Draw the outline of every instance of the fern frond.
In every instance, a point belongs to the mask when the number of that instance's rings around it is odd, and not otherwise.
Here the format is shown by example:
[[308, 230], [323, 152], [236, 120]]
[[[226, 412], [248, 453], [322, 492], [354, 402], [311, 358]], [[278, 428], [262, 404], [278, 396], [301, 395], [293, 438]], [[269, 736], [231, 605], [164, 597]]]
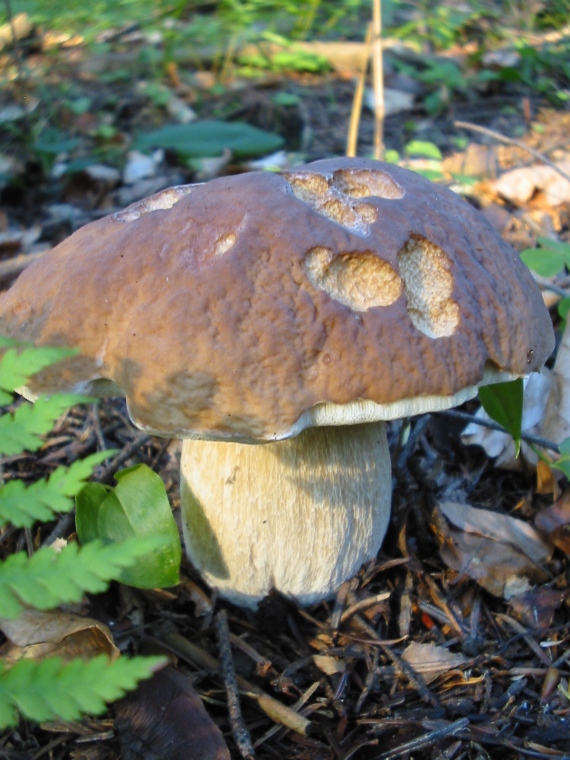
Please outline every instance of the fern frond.
[[160, 657], [139, 657], [127, 658], [121, 657], [111, 662], [104, 654], [87, 661], [75, 660], [65, 663], [58, 658], [49, 658], [42, 661], [22, 660], [8, 669], [0, 661], [0, 729], [16, 725], [19, 712], [25, 717], [36, 722], [44, 722], [58, 718], [66, 721], [77, 720], [84, 714], [100, 714], [106, 709], [106, 703], [122, 697], [128, 691], [133, 689], [139, 681], [150, 677], [166, 660]]
[[0, 616], [6, 619], [12, 619], [18, 616], [26, 605], [42, 610], [51, 609], [61, 604], [79, 601], [85, 592], [99, 593], [105, 590], [111, 580], [117, 578], [123, 568], [133, 566], [146, 555], [157, 548], [163, 540], [159, 535], [142, 538], [133, 538], [120, 543], [103, 544], [99, 541], [93, 541], [80, 548], [73, 542], [57, 552], [50, 547], [42, 548], [29, 558], [24, 552], [13, 553], [0, 566]]
[[[46, 367], [58, 361], [78, 353], [74, 350], [65, 348], [47, 347], [33, 347], [23, 343], [23, 347], [19, 350], [15, 347], [8, 349], [0, 359], [0, 406], [11, 402], [11, 392], [27, 384], [31, 377]], [[0, 347], [22, 345], [15, 341], [0, 337]]]
[[13, 414], [6, 414], [0, 417], [0, 454], [9, 456], [26, 451], [33, 452], [40, 448], [43, 442], [41, 436], [49, 432], [55, 422], [67, 408], [75, 404], [87, 401], [85, 397], [72, 394], [59, 394], [40, 398], [33, 404], [26, 403], [19, 406]]
[[96, 453], [75, 462], [69, 467], [59, 467], [47, 478], [40, 479], [27, 487], [21, 480], [13, 480], [0, 487], [0, 525], [10, 523], [17, 527], [30, 527], [34, 522], [52, 520], [55, 512], [68, 512], [74, 507], [74, 497], [84, 485], [86, 479], [91, 476], [95, 467], [114, 453], [113, 449]]

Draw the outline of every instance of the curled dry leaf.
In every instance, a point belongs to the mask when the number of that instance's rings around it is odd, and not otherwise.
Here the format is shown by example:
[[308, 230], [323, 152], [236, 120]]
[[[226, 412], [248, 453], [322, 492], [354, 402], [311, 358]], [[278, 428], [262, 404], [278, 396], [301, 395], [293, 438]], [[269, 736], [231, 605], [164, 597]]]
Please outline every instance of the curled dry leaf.
[[450, 528], [447, 543], [440, 545], [440, 555], [445, 563], [460, 574], [471, 578], [488, 591], [495, 596], [509, 599], [528, 590], [529, 584], [545, 582], [548, 577], [547, 573], [524, 554], [510, 545], [477, 535]]
[[406, 649], [402, 655], [402, 659], [412, 666], [415, 671], [423, 676], [424, 680], [429, 683], [450, 670], [460, 668], [466, 665], [468, 661], [464, 656], [450, 652], [447, 648], [430, 644], [425, 644], [412, 642]]
[[439, 505], [439, 509], [452, 525], [444, 537], [440, 531], [440, 553], [444, 562], [454, 570], [473, 579], [493, 595], [509, 599], [528, 591], [530, 583], [544, 582], [548, 576], [540, 565], [551, 557], [552, 546], [531, 526], [520, 520], [488, 510], [474, 508], [464, 504], [447, 502]]
[[346, 663], [344, 660], [334, 657], [326, 655], [313, 655], [313, 660], [318, 668], [327, 675], [332, 675], [346, 672]]
[[13, 663], [23, 658], [59, 657], [65, 660], [80, 658], [87, 659], [103, 653], [113, 660], [119, 656], [119, 651], [114, 644], [112, 635], [108, 627], [97, 620], [59, 611], [45, 612], [30, 609], [23, 612], [16, 620], [0, 620], [0, 628], [8, 640], [2, 649], [2, 655], [8, 663]]
[[[516, 206], [523, 206], [532, 201], [542, 206], [554, 207], [570, 202], [570, 182], [559, 174], [553, 167], [542, 165], [534, 165], [529, 167], [514, 169], [504, 174], [492, 184], [498, 194]], [[570, 174], [570, 160], [556, 163], [560, 170], [566, 174]]]
[[137, 689], [116, 705], [115, 710], [116, 717], [115, 726], [121, 742], [123, 760], [165, 760], [230, 760], [230, 755], [222, 734], [209, 716], [187, 676], [168, 668], [156, 674], [151, 680], [142, 682]]
[[555, 530], [560, 527], [570, 523], [570, 489], [567, 488], [555, 503], [540, 510], [537, 514], [534, 521], [537, 528], [547, 534], [551, 534]]
[[555, 612], [564, 602], [567, 597], [567, 592], [554, 589], [539, 588], [528, 591], [521, 595], [510, 600], [511, 609], [514, 616], [526, 626], [539, 631], [546, 631], [552, 626]]
[[538, 563], [548, 560], [552, 554], [552, 546], [531, 525], [519, 519], [488, 510], [475, 508], [468, 505], [454, 502], [444, 502], [439, 504], [439, 508], [446, 518], [456, 527], [470, 533], [486, 537], [498, 543], [509, 544], [529, 557], [533, 562]]

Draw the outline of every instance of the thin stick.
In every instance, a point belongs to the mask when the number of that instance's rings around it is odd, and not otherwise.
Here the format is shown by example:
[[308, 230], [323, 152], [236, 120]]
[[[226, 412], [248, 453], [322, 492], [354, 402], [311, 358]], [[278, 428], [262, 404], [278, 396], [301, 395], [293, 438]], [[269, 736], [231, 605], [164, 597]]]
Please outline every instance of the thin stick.
[[498, 132], [469, 122], [455, 121], [454, 126], [487, 135], [498, 141], [517, 147], [533, 156], [543, 163], [551, 168], [570, 183], [570, 176], [548, 159], [545, 155], [526, 145], [522, 142], [516, 139], [507, 137]]
[[[311, 728], [311, 722], [306, 718], [276, 699], [270, 696], [257, 686], [237, 675], [237, 682], [241, 691], [248, 696], [256, 700], [261, 710], [272, 720], [285, 726], [302, 735], [307, 736]], [[220, 668], [218, 661], [203, 649], [179, 634], [173, 633], [165, 635], [163, 642], [180, 656], [201, 668], [218, 674]]]
[[372, 55], [374, 106], [375, 127], [374, 136], [374, 157], [379, 160], [383, 157], [384, 150], [383, 141], [383, 130], [385, 110], [383, 79], [382, 28], [381, 5], [381, 0], [373, 0], [373, 32]]
[[366, 33], [364, 54], [362, 62], [362, 66], [354, 95], [352, 108], [348, 132], [346, 154], [349, 157], [355, 157], [357, 153], [358, 134], [366, 77], [371, 51], [372, 29], [372, 25], [368, 24]]
[[462, 718], [440, 729], [435, 730], [399, 746], [389, 751], [377, 756], [376, 760], [390, 760], [400, 755], [406, 755], [411, 752], [431, 745], [443, 738], [463, 730], [469, 726], [469, 718]]
[[[505, 433], [507, 435], [511, 435], [500, 424], [490, 420], [484, 419], [455, 409], [442, 411], [437, 413], [447, 417], [453, 418], [476, 424], [485, 427]], [[535, 435], [522, 432], [521, 439], [526, 442], [554, 452], [560, 455], [560, 448], [556, 443]]]
[[221, 671], [226, 690], [231, 727], [233, 736], [241, 756], [245, 760], [255, 760], [255, 752], [250, 735], [242, 716], [238, 687], [232, 656], [229, 630], [226, 611], [221, 609], [215, 617], [215, 625], [218, 641]]

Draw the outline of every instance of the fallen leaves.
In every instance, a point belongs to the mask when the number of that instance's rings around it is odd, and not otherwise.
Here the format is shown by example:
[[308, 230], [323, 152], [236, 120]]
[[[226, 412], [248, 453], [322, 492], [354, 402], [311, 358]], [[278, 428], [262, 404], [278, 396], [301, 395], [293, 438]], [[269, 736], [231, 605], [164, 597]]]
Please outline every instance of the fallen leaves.
[[143, 683], [115, 707], [116, 720], [115, 725], [121, 742], [123, 760], [134, 760], [139, 757], [174, 760], [229, 760], [230, 755], [222, 733], [207, 713], [189, 678], [171, 668], [158, 673], [149, 681]]
[[506, 515], [453, 502], [440, 503], [438, 509], [451, 524], [443, 537], [439, 529], [440, 554], [446, 564], [461, 575], [471, 578], [495, 596], [510, 599], [528, 591], [531, 583], [540, 583], [547, 580], [548, 574], [542, 566], [552, 555], [552, 545], [537, 531], [524, 521]]

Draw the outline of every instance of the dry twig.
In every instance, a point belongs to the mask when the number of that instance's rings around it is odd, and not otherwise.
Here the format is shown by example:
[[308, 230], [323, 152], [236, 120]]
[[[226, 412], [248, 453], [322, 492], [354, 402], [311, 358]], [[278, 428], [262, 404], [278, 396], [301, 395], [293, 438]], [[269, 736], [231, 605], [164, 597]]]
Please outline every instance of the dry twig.
[[244, 760], [254, 760], [255, 752], [251, 738], [242, 716], [237, 680], [232, 657], [229, 630], [226, 611], [221, 609], [215, 617], [215, 626], [217, 635], [220, 658], [220, 668], [226, 691], [229, 715], [232, 733], [240, 754]]
[[496, 140], [516, 147], [528, 153], [555, 171], [566, 180], [570, 182], [570, 176], [547, 158], [544, 154], [528, 146], [520, 140], [508, 137], [496, 131], [469, 122], [455, 121], [453, 126], [484, 134]]

